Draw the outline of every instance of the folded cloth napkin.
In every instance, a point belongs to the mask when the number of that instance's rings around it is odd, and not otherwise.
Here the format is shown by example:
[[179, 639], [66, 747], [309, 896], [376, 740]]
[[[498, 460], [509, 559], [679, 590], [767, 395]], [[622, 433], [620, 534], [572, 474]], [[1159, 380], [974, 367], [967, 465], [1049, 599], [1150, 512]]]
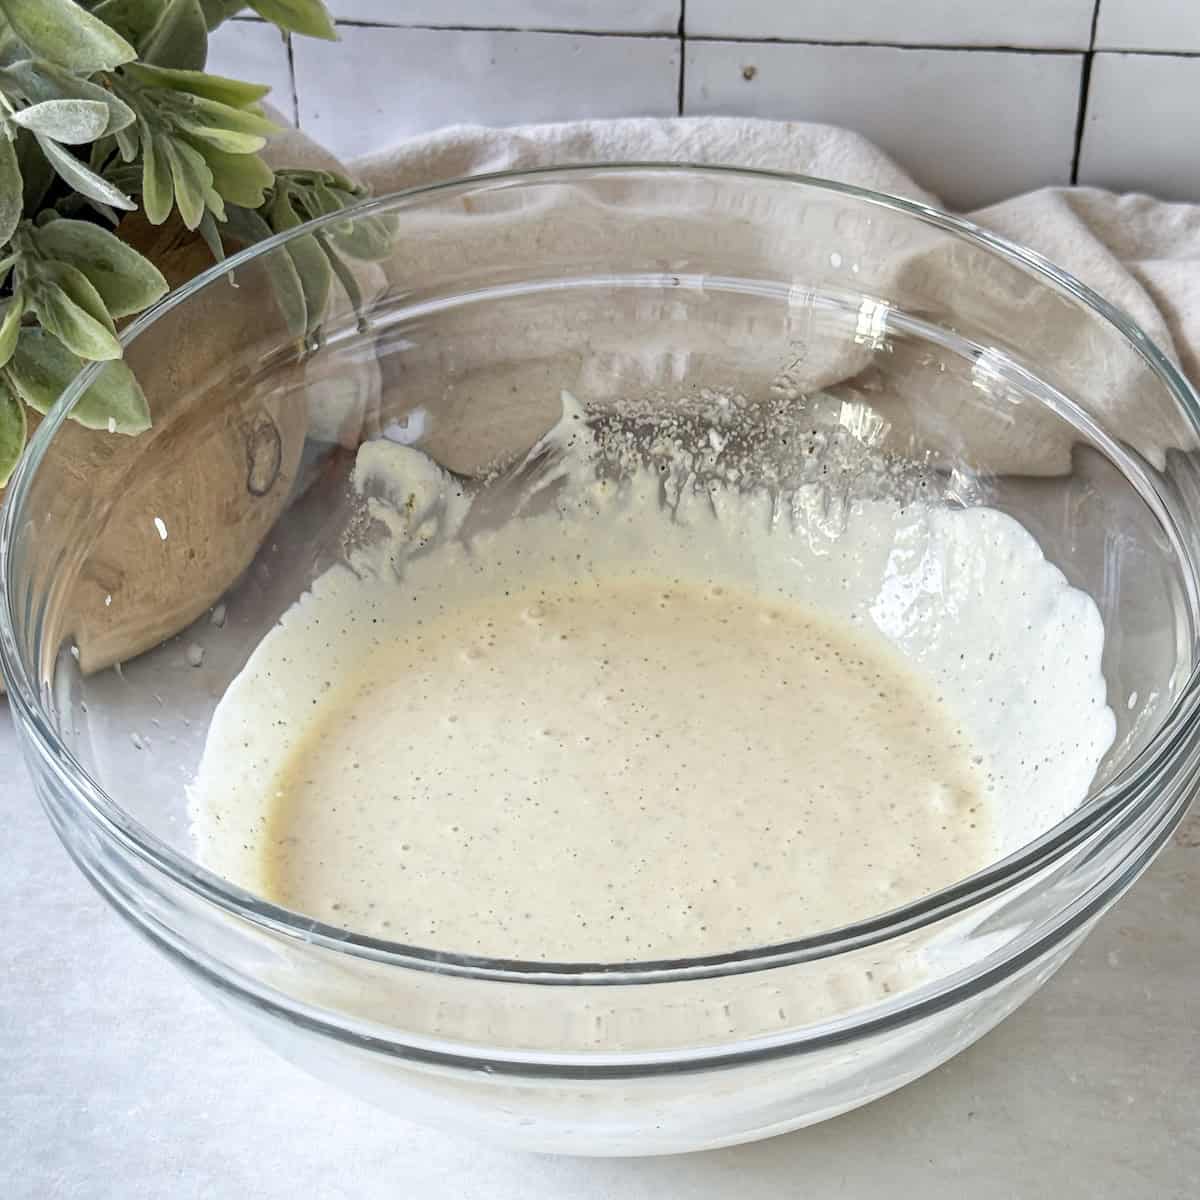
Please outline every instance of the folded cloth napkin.
[[[537, 166], [621, 161], [683, 162], [788, 171], [828, 178], [933, 204], [939, 202], [875, 146], [851, 131], [817, 124], [705, 116], [701, 118], [604, 120], [509, 128], [458, 126], [402, 141], [350, 164], [350, 170], [378, 195], [466, 175]], [[1042, 253], [1129, 314], [1194, 379], [1200, 378], [1200, 247], [1200, 206], [1163, 203], [1142, 195], [1116, 195], [1092, 188], [1045, 188], [966, 215], [980, 225]], [[1099, 364], [1107, 382], [1094, 405], [1122, 437], [1155, 462], [1167, 448], [1194, 449], [1191, 432], [1181, 424], [1139, 412], [1132, 382], [1136, 362]], [[1061, 428], [1039, 427], [1035, 419], [1008, 453], [1004, 469], [1050, 475], [1069, 468], [1070, 445]], [[930, 272], [922, 281], [948, 301], [986, 285], [975, 273], [966, 274], [944, 245], [906, 268]], [[1087, 330], [1071, 326], [1059, 305], [1046, 319], [1061, 323], [1061, 342], [1084, 369], [1094, 347]], [[275, 161], [313, 160], [301, 134], [289, 131], [274, 147]], [[825, 363], [814, 385], [826, 384], [837, 373], [850, 378], [863, 364], [848, 360], [840, 364]], [[410, 273], [421, 266], [418, 250], [401, 257], [396, 270]]]

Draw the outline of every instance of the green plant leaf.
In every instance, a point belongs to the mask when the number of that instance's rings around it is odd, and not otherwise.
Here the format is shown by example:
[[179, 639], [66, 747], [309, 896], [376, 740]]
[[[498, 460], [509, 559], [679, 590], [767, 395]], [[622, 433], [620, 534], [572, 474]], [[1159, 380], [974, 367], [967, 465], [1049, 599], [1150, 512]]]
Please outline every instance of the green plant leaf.
[[376, 217], [359, 216], [345, 222], [332, 225], [329, 230], [330, 239], [336, 248], [350, 257], [364, 261], [383, 261], [389, 257], [392, 250], [391, 237], [384, 223]]
[[[267, 273], [289, 332], [295, 337], [303, 337], [308, 327], [307, 306], [301, 280], [291, 255], [281, 248], [277, 248], [256, 260]], [[274, 232], [259, 212], [245, 208], [231, 206], [225, 231], [236, 240], [246, 245], [254, 244], [272, 236]]]
[[274, 183], [274, 173], [257, 154], [230, 154], [210, 146], [199, 148], [212, 174], [214, 188], [227, 202], [249, 208], [257, 208], [264, 202], [266, 190]]
[[258, 211], [231, 202], [224, 228], [224, 233], [244, 246], [253, 244], [273, 235], [273, 231]]
[[137, 251], [110, 232], [90, 222], [60, 219], [40, 228], [36, 234], [37, 246], [48, 258], [69, 263], [84, 274], [96, 290], [111, 316], [117, 318], [140, 312], [167, 293], [169, 286], [159, 270]]
[[26, 212], [36, 212], [40, 210], [47, 192], [55, 177], [55, 172], [45, 157], [32, 134], [20, 129], [14, 142], [20, 169], [22, 184], [22, 209]]
[[91, 200], [85, 201], [91, 209], [96, 212], [107, 221], [114, 229], [119, 223], [120, 219], [116, 211], [112, 209], [108, 206], [99, 202]]
[[114, 136], [103, 136], [90, 144], [87, 164], [88, 168], [94, 172], [108, 177], [104, 169], [116, 151], [116, 140]]
[[106, 363], [95, 382], [70, 414], [71, 419], [85, 427], [133, 437], [151, 427], [151, 418], [147, 399], [133, 372], [123, 360]]
[[321, 171], [321, 174], [335, 190], [343, 192], [353, 200], [362, 199], [367, 194], [366, 189], [361, 186], [345, 175], [337, 171]]
[[197, 128], [215, 128], [265, 138], [279, 131], [279, 126], [261, 113], [251, 108], [239, 108], [201, 96], [186, 96], [187, 111], [179, 116]]
[[49, 62], [24, 59], [14, 63], [0, 71], [0, 79], [9, 82], [31, 105], [53, 100], [88, 100], [106, 105], [109, 115], [107, 128], [103, 132], [114, 133], [131, 125], [135, 119], [132, 110], [116, 96], [105, 88], [67, 72]]
[[207, 145], [195, 147], [205, 156], [209, 145], [232, 155], [247, 155], [256, 153], [267, 143], [264, 136], [244, 133], [233, 130], [200, 125], [190, 119], [180, 122], [182, 128], [189, 136], [188, 140], [194, 145], [197, 139]]
[[33, 307], [42, 327], [76, 355], [93, 360], [106, 360], [120, 357], [121, 350], [112, 321], [97, 290], [78, 269], [64, 263], [41, 262], [38, 266], [38, 283], [33, 295]]
[[[209, 186], [205, 191], [205, 212], [211, 212], [219, 221], [224, 222], [226, 215], [224, 200], [213, 187]], [[203, 213], [200, 221], [203, 222]]]
[[215, 262], [223, 262], [226, 256], [220, 232], [212, 211], [206, 211], [202, 216], [198, 230], [213, 256]]
[[6, 485], [23, 451], [27, 436], [27, 419], [24, 406], [11, 384], [0, 376], [0, 486]]
[[130, 63], [122, 72], [143, 85], [181, 92], [240, 109], [258, 103], [270, 90], [269, 86], [249, 83], [199, 71], [171, 69], [139, 63]]
[[0, 368], [9, 362], [15, 349], [20, 331], [25, 307], [25, 298], [23, 292], [18, 290], [3, 308], [3, 315], [0, 319]]
[[107, 165], [104, 172], [105, 178], [115, 186], [127, 192], [136, 192], [140, 190], [142, 179], [142, 165], [138, 163], [127, 164], [117, 161]]
[[154, 225], [162, 224], [173, 210], [174, 192], [169, 166], [166, 160], [164, 148], [165, 139], [151, 135], [148, 131], [144, 131], [141, 139], [143, 164], [142, 202], [147, 219]]
[[327, 237], [322, 234], [316, 234], [316, 239], [325, 255], [334, 274], [340, 283], [355, 314], [361, 319], [363, 311], [362, 295], [355, 277], [350, 268], [332, 247]]
[[23, 208], [23, 181], [16, 149], [13, 142], [0, 133], [0, 245], [6, 244], [11, 237], [21, 217]]
[[137, 49], [139, 59], [145, 63], [201, 71], [204, 67], [207, 55], [207, 24], [199, 0], [104, 0], [94, 9], [95, 15], [130, 41]]
[[136, 160], [139, 148], [137, 139], [133, 132], [128, 129], [120, 129], [115, 135], [122, 162], [130, 165]]
[[76, 157], [53, 141], [40, 135], [35, 135], [42, 152], [58, 174], [75, 190], [88, 198], [113, 207], [129, 211], [135, 210], [137, 206], [128, 196], [103, 178], [91, 171]]
[[332, 270], [328, 260], [311, 234], [292, 239], [283, 248], [291, 258], [299, 279], [304, 298], [306, 314], [305, 332], [311, 332], [317, 328], [325, 313], [332, 285]]
[[208, 29], [211, 32], [226, 20], [241, 11], [246, 5], [244, 0], [200, 0], [201, 8], [204, 14]]
[[184, 142], [166, 138], [162, 144], [173, 180], [176, 206], [188, 230], [196, 230], [206, 206], [206, 194], [212, 187], [212, 174], [200, 153]]
[[72, 0], [0, 0], [0, 9], [20, 41], [35, 55], [72, 71], [87, 73], [113, 69], [136, 58], [136, 49], [103, 22]]
[[14, 122], [36, 134], [50, 138], [57, 142], [74, 145], [92, 142], [104, 135], [109, 123], [109, 111], [107, 105], [96, 101], [86, 100], [66, 99], [45, 101], [15, 112], [11, 117]]
[[249, 6], [262, 17], [289, 32], [329, 40], [337, 40], [336, 30], [329, 14], [321, 0], [249, 0]]
[[[290, 334], [294, 337], [303, 337], [308, 331], [310, 326], [307, 301], [304, 286], [293, 256], [281, 248], [277, 248], [260, 260], [269, 275], [276, 298]], [[314, 327], [319, 321], [320, 313], [312, 323]]]
[[48, 281], [115, 339], [115, 324], [99, 292], [82, 271], [69, 263], [46, 261], [38, 262], [36, 274], [39, 279]]
[[[330, 215], [343, 210], [350, 203], [354, 203], [354, 200], [345, 198], [344, 194], [337, 192], [322, 181], [317, 180], [308, 191], [313, 208], [312, 216]], [[351, 223], [346, 221], [347, 226]]]
[[[8, 369], [10, 377], [29, 406], [43, 415], [47, 412], [86, 364], [45, 331], [34, 326], [23, 328], [16, 351]], [[133, 435], [150, 427], [150, 415], [145, 396], [126, 363], [118, 360], [106, 363], [95, 381], [71, 412], [71, 418], [86, 427]]]

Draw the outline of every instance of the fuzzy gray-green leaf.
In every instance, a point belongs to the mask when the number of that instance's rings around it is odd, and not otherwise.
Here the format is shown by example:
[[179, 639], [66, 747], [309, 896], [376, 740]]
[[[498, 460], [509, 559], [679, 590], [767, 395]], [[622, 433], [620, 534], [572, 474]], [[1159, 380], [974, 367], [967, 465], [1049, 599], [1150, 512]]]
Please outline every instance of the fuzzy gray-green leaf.
[[6, 485], [23, 451], [27, 435], [27, 419], [24, 406], [13, 388], [6, 379], [0, 376], [0, 487]]
[[109, 333], [115, 336], [115, 323], [97, 289], [80, 269], [69, 263], [42, 260], [38, 265], [36, 273], [38, 280], [51, 282], [77, 306]]
[[106, 360], [120, 357], [121, 349], [110, 317], [98, 292], [82, 272], [68, 264], [41, 262], [38, 269], [38, 286], [33, 298], [33, 306], [43, 329], [58, 339], [72, 353], [91, 360]]
[[246, 5], [244, 0], [200, 0], [201, 8], [204, 14], [207, 26], [210, 32], [216, 28], [226, 20], [242, 10]]
[[316, 238], [329, 263], [330, 267], [342, 286], [356, 316], [361, 319], [363, 315], [363, 302], [360, 288], [352, 271], [346, 262], [333, 249], [327, 237], [317, 233]]
[[[307, 315], [305, 332], [310, 332], [318, 326], [325, 312], [332, 284], [332, 269], [323, 251], [311, 235], [304, 235], [292, 239], [283, 246], [293, 261], [302, 287]], [[278, 231], [297, 227], [302, 222], [294, 211], [286, 193], [279, 192], [270, 210], [271, 225]]]
[[[281, 248], [276, 248], [256, 261], [269, 276], [279, 309], [292, 336], [302, 338], [308, 327], [307, 307], [301, 281], [291, 255]], [[231, 205], [224, 231], [234, 240], [249, 246], [271, 237], [274, 231], [258, 211]]]
[[15, 147], [12, 141], [0, 134], [0, 245], [6, 244], [11, 237], [22, 215], [23, 201], [23, 181]]
[[322, 0], [248, 0], [249, 6], [263, 18], [290, 32], [327, 40], [337, 40], [336, 30]]
[[96, 15], [129, 40], [136, 48], [141, 62], [175, 68], [202, 70], [207, 56], [207, 25], [199, 0], [105, 0], [94, 9]]
[[213, 186], [227, 202], [248, 208], [258, 208], [264, 201], [266, 189], [273, 183], [274, 174], [257, 154], [230, 154], [207, 145], [202, 152], [213, 178]]
[[71, 419], [87, 428], [101, 430], [131, 436], [145, 431], [152, 423], [146, 397], [134, 374], [125, 361], [107, 362], [100, 372], [96, 381], [71, 412]]
[[197, 71], [170, 69], [138, 63], [134, 63], [125, 68], [125, 73], [135, 80], [145, 85], [182, 92], [240, 109], [256, 103], [270, 91], [270, 87]]
[[4, 366], [11, 358], [16, 346], [25, 307], [25, 296], [19, 291], [5, 303], [2, 317], [0, 317], [0, 367]]
[[184, 142], [165, 138], [162, 145], [169, 166], [174, 186], [176, 205], [186, 227], [191, 230], [196, 230], [206, 206], [206, 191], [212, 187], [212, 174], [199, 152]]
[[128, 129], [122, 129], [114, 133], [122, 162], [126, 164], [131, 164], [136, 160], [138, 153], [138, 141], [133, 132]]
[[236, 241], [244, 245], [250, 245], [273, 236], [274, 232], [259, 212], [252, 208], [240, 206], [233, 202], [228, 211], [225, 232]]
[[12, 121], [34, 133], [64, 144], [75, 145], [92, 142], [104, 135], [109, 123], [109, 111], [107, 105], [97, 101], [72, 99], [42, 101], [12, 114]]
[[56, 177], [52, 167], [43, 154], [34, 136], [25, 130], [18, 130], [14, 143], [22, 181], [22, 208], [24, 212], [37, 212], [41, 210], [46, 193]]
[[203, 214], [199, 224], [198, 231], [212, 254], [215, 262], [223, 262], [226, 256], [220, 232], [213, 214], [210, 210]]
[[330, 239], [336, 248], [350, 257], [364, 261], [381, 261], [387, 259], [391, 253], [391, 239], [385, 226], [378, 218], [369, 216], [357, 216], [344, 223], [340, 222], [331, 226], [329, 230]]
[[209, 145], [229, 154], [240, 155], [254, 154], [266, 144], [266, 138], [261, 135], [250, 134], [230, 129], [202, 125], [190, 120], [180, 121], [181, 127], [193, 142], [197, 139], [208, 145], [200, 151], [205, 154]]
[[165, 294], [168, 289], [167, 282], [157, 268], [133, 248], [108, 231], [90, 222], [59, 219], [38, 230], [36, 236], [39, 249], [49, 258], [67, 262], [82, 272], [97, 291], [111, 315], [117, 318], [140, 312]]
[[24, 59], [0, 70], [0, 78], [8, 82], [32, 105], [52, 100], [87, 100], [104, 104], [108, 110], [109, 118], [105, 133], [114, 133], [131, 125], [135, 118], [132, 109], [107, 89], [44, 61]]
[[[261, 260], [270, 277], [275, 295], [289, 332], [295, 337], [303, 337], [309, 328], [309, 318], [304, 286], [292, 255], [282, 248], [277, 248], [269, 253]], [[313, 325], [320, 321], [318, 313]]]
[[169, 165], [165, 159], [164, 140], [145, 132], [141, 140], [143, 160], [142, 196], [143, 207], [147, 218], [154, 225], [162, 224], [166, 220], [173, 208], [174, 194]]
[[76, 191], [89, 198], [116, 208], [131, 211], [136, 209], [135, 203], [124, 193], [100, 176], [91, 171], [71, 153], [45, 137], [37, 136], [38, 145], [58, 174]]
[[332, 285], [332, 271], [328, 261], [312, 235], [304, 235], [291, 240], [284, 247], [293, 260], [303, 290], [307, 315], [307, 329], [310, 333], [317, 327], [324, 316]]
[[[45, 331], [36, 327], [26, 327], [22, 332], [16, 352], [7, 370], [28, 406], [45, 415], [86, 364]], [[140, 433], [150, 426], [150, 415], [145, 396], [128, 366], [122, 361], [107, 362], [89, 389], [72, 410], [70, 418], [89, 428], [129, 434]]]
[[[218, 221], [224, 222], [226, 218], [226, 212], [223, 197], [210, 185], [205, 190], [205, 203], [206, 211], [212, 213]], [[203, 224], [203, 213], [200, 220]]]
[[72, 0], [0, 0], [0, 9], [20, 41], [36, 56], [44, 58], [69, 70], [84, 73], [113, 69], [136, 58], [136, 50], [123, 38]]
[[279, 126], [262, 113], [252, 108], [240, 108], [201, 96], [188, 97], [188, 111], [185, 116], [188, 123], [197, 127], [217, 128], [239, 133], [266, 138], [279, 131]]

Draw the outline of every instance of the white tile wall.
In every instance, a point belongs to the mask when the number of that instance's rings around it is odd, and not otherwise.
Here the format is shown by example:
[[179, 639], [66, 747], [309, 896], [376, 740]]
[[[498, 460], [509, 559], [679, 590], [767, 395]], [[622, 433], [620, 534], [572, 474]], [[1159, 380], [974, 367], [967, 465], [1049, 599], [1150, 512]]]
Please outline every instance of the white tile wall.
[[888, 151], [920, 181], [954, 207], [972, 208], [1033, 187], [1070, 181], [1082, 55], [900, 49], [887, 47], [688, 42], [685, 77], [685, 112], [728, 113], [825, 122], [854, 128]]
[[1200, 51], [1200, 4], [1195, 0], [1102, 0], [1099, 7], [1096, 35], [1096, 49], [1175, 51]]
[[682, 0], [327, 0], [328, 7], [336, 18], [392, 25], [570, 30], [627, 33], [676, 33], [680, 21]]
[[292, 81], [286, 40], [274, 26], [251, 21], [235, 20], [224, 23], [210, 37], [206, 69], [212, 73], [269, 85], [272, 90], [266, 100], [290, 123], [294, 116]]
[[577, 118], [675, 114], [677, 110], [679, 47], [676, 39], [343, 26], [340, 44], [300, 38], [292, 40], [301, 126], [337, 152], [348, 157], [385, 146], [398, 139], [459, 121], [496, 125]]
[[1166, 199], [1200, 201], [1200, 58], [1102, 53], [1094, 57], [1078, 174], [1078, 182], [1118, 190], [1147, 191]]
[[[297, 82], [301, 124], [346, 158], [440, 124], [465, 120], [492, 123], [677, 112], [682, 70], [685, 112], [735, 112], [820, 120], [850, 126], [873, 138], [950, 204], [967, 206], [1041, 184], [1068, 182], [1074, 157], [1079, 181], [1200, 202], [1200, 58], [1163, 57], [1173, 51], [1200, 54], [1200, 0], [1098, 0], [1052, 0], [687, 0], [687, 64], [681, 64], [680, 0], [328, 0], [344, 22], [340, 46], [293, 38], [294, 72], [289, 65], [287, 44], [271, 27], [245, 19], [225, 24], [211, 39], [210, 69], [272, 84], [271, 101], [290, 119]], [[1093, 14], [1098, 20], [1082, 145], [1074, 147], [1080, 91]], [[1080, 53], [1027, 53], [968, 48], [990, 45], [1058, 50], [1079, 47]], [[913, 50], [865, 44], [875, 42], [924, 44]], [[1157, 53], [1106, 53], [1112, 47]]]
[[1085, 49], [1089, 46], [1094, 0], [687, 0], [685, 25], [688, 35], [754, 39], [771, 38], [812, 41], [895, 43], [908, 45], [998, 46]]

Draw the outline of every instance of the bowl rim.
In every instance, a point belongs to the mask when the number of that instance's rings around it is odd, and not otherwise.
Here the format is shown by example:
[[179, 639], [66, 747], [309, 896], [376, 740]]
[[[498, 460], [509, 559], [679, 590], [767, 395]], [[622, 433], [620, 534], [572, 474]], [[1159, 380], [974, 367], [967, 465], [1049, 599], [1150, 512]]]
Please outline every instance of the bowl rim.
[[[0, 521], [0, 666], [26, 735], [39, 757], [108, 839], [197, 898], [258, 927], [334, 951], [410, 969], [512, 983], [582, 985], [647, 984], [739, 974], [835, 957], [922, 929], [1003, 892], [1038, 873], [1105, 828], [1131, 820], [1130, 808], [1151, 803], [1144, 785], [1179, 756], [1180, 746], [1200, 707], [1200, 665], [1189, 673], [1158, 730], [1138, 755], [1072, 813], [1040, 837], [971, 876], [887, 913], [799, 939], [708, 956], [613, 963], [519, 960], [447, 952], [374, 938], [275, 905], [221, 878], [160, 839], [126, 813], [87, 772], [58, 737], [21, 657], [16, 636], [14, 549], [29, 491], [56, 432], [104, 367], [102, 362], [87, 365], [64, 391], [35, 432], [7, 486]], [[121, 343], [127, 346], [169, 312], [235, 270], [325, 226], [412, 208], [460, 191], [504, 186], [569, 182], [592, 177], [659, 174], [739, 179], [797, 186], [863, 202], [941, 230], [978, 247], [1081, 303], [1117, 331], [1162, 382], [1200, 437], [1200, 393], [1129, 315], [1034, 250], [922, 202], [828, 179], [796, 173], [686, 162], [630, 162], [571, 164], [476, 174], [396, 191], [276, 234], [217, 263], [159, 301], [122, 330]], [[1199, 611], [1195, 564], [1166, 504], [1158, 514], [1190, 576], [1187, 581], [1193, 613]]]

